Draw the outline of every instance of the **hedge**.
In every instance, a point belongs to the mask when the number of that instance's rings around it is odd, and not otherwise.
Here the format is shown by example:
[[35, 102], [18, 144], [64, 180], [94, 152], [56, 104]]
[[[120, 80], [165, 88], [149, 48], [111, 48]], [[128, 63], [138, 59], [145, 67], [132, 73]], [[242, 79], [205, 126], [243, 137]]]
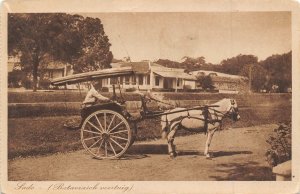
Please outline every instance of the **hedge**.
[[[273, 101], [285, 99], [291, 99], [291, 94], [287, 93], [282, 94], [276, 93], [270, 93], [264, 94], [260, 93], [250, 94], [232, 94], [210, 93], [185, 93], [177, 92], [179, 93], [171, 92], [161, 92], [165, 99], [174, 100], [219, 100], [223, 98], [234, 98], [238, 100], [246, 100], [251, 101], [254, 97], [258, 102], [261, 100], [266, 100]], [[81, 93], [77, 91], [67, 91], [37, 92], [28, 91], [24, 92], [8, 92], [8, 103], [28, 103], [51, 102], [83, 102], [86, 92]], [[122, 94], [126, 101], [136, 101], [140, 100], [139, 95], [131, 92], [124, 92]], [[112, 97], [112, 93], [102, 92], [101, 94], [108, 97]], [[121, 94], [117, 93], [118, 97]]]
[[[39, 93], [30, 93], [30, 95], [27, 93], [23, 94], [21, 93], [12, 95], [14, 100], [23, 101], [28, 100], [38, 99], [38, 96], [43, 96], [44, 94], [45, 98], [43, 98], [44, 102], [34, 103], [9, 103], [8, 108], [8, 118], [25, 117], [50, 116], [79, 115], [80, 112], [81, 101], [52, 101], [59, 98], [53, 98], [55, 97], [61, 97], [62, 93], [49, 93], [49, 95], [45, 95], [45, 93], [37, 92]], [[171, 99], [169, 103], [174, 104], [181, 107], [191, 107], [201, 105], [210, 104], [215, 102], [223, 98], [227, 97], [236, 98], [239, 107], [249, 107], [266, 106], [279, 107], [291, 106], [291, 94], [285, 94], [283, 95], [279, 94], [263, 95], [259, 94], [247, 95], [239, 95], [217, 94], [201, 94], [203, 95], [196, 94], [164, 93], [164, 100], [168, 102], [169, 99]], [[129, 93], [125, 93], [123, 97], [128, 100], [126, 108], [130, 110], [136, 111], [140, 108], [141, 104], [139, 100], [139, 96], [137, 94]], [[70, 92], [65, 95], [71, 96], [67, 100], [72, 100], [75, 95]], [[154, 101], [148, 105], [154, 108], [158, 106]], [[112, 94], [106, 93], [107, 96]], [[25, 97], [21, 98], [20, 96]]]

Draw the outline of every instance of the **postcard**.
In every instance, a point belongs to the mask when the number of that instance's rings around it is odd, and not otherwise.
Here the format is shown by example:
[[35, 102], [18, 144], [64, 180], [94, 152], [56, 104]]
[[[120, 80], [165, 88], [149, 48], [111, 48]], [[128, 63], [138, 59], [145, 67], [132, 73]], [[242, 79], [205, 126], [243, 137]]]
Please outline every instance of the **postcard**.
[[299, 53], [300, 11], [298, 1], [230, 1], [226, 0], [214, 1], [179, 0], [151, 1], [143, 0], [125, 1], [81, 1], [26, 1], [8, 0], [1, 3], [1, 63], [2, 67], [0, 84], [1, 98], [0, 113], [1, 133], [1, 193], [124, 193], [299, 193], [299, 118]]

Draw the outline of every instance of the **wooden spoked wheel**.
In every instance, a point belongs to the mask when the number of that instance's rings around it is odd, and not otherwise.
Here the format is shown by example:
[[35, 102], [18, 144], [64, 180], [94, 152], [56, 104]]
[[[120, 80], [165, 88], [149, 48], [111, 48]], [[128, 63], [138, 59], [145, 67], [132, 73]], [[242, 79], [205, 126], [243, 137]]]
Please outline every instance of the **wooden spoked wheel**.
[[111, 110], [100, 110], [90, 114], [85, 120], [81, 128], [81, 141], [85, 150], [92, 154], [95, 157], [99, 159], [114, 158], [118, 158], [124, 154], [129, 147], [132, 140], [132, 132], [129, 125], [128, 121], [119, 113]]

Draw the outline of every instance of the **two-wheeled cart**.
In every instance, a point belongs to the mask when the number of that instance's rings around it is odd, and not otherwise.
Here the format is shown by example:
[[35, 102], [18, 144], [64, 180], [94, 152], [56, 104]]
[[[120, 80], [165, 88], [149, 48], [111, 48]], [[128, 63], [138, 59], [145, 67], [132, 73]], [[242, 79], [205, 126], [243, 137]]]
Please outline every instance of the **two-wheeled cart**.
[[[152, 99], [144, 95], [140, 95], [141, 103], [141, 109], [139, 117], [133, 117], [127, 110], [125, 104], [125, 100], [123, 99], [120, 86], [119, 85], [120, 93], [119, 97], [116, 94], [116, 88], [113, 84], [113, 96], [111, 102], [91, 105], [91, 106], [82, 108], [81, 113], [82, 121], [80, 127], [81, 141], [85, 150], [98, 159], [117, 158], [121, 157], [135, 141], [137, 130], [137, 123], [143, 120], [158, 117], [164, 115], [193, 110], [207, 110], [209, 106], [200, 106], [178, 111], [149, 111], [146, 103]], [[68, 84], [73, 84], [95, 80], [99, 80], [105, 78], [109, 78], [123, 76], [132, 76], [135, 72], [129, 67], [126, 68], [108, 69], [84, 73], [76, 74], [52, 80], [52, 85], [57, 86], [62, 86]]]

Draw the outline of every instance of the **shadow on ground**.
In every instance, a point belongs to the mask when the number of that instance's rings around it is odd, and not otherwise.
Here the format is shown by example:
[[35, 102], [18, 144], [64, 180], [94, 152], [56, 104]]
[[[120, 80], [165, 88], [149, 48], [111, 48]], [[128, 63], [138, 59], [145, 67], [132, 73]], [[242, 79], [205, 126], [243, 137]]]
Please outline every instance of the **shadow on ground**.
[[[132, 146], [131, 146], [126, 153], [128, 155], [134, 155], [139, 154], [143, 155], [148, 154], [168, 154], [168, 146], [165, 144], [137, 144]], [[236, 155], [243, 154], [252, 154], [252, 152], [250, 151], [213, 151], [212, 154], [214, 158], [219, 157]], [[203, 155], [203, 151], [193, 150], [175, 150], [177, 151], [179, 156], [196, 155]]]
[[136, 145], [132, 145], [126, 152], [128, 154], [168, 154], [168, 146], [165, 144], [134, 144]]
[[215, 151], [217, 152], [212, 152], [212, 154], [214, 158], [226, 156], [229, 156], [241, 154], [251, 154], [254, 152], [248, 151]]
[[[209, 153], [212, 155], [212, 158], [217, 158], [219, 157], [230, 156], [244, 154], [251, 154], [254, 152], [248, 151], [213, 151]], [[192, 155], [198, 155], [202, 156], [204, 155], [203, 151], [189, 150], [179, 150], [178, 153], [179, 156]]]
[[210, 176], [210, 178], [214, 178], [215, 180], [222, 181], [226, 181], [230, 180], [237, 181], [271, 181], [276, 179], [272, 173], [272, 169], [268, 167], [263, 166], [259, 166], [259, 163], [251, 161], [248, 162], [242, 163], [236, 163], [218, 164], [215, 168], [216, 172], [224, 174], [224, 176]]

